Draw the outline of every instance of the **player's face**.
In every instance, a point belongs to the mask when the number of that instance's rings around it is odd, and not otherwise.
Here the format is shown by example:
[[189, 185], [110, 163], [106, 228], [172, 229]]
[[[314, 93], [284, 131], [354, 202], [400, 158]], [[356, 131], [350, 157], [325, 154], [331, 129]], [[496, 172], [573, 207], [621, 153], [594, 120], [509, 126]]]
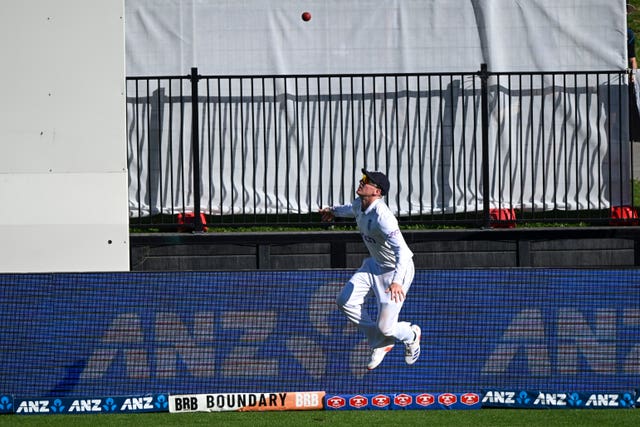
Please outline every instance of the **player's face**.
[[371, 196], [376, 196], [380, 194], [380, 190], [374, 182], [369, 179], [365, 174], [359, 182], [359, 185], [357, 190], [357, 194], [362, 197]]

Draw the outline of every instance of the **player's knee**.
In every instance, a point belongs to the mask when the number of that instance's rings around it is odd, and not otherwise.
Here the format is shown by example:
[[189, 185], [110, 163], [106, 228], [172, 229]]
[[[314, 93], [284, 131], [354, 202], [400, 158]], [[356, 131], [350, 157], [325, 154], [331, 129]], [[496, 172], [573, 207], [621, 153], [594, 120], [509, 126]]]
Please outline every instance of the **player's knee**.
[[378, 323], [378, 328], [380, 332], [380, 333], [386, 337], [393, 337], [394, 335], [395, 329], [395, 325], [390, 325], [386, 323]]

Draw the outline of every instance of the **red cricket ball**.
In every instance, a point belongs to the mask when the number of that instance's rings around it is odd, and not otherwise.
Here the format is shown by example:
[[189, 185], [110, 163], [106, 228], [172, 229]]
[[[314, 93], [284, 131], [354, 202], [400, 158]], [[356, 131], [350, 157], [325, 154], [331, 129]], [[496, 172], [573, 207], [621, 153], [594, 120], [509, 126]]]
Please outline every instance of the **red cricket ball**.
[[301, 16], [302, 20], [306, 22], [310, 20], [311, 18], [311, 14], [308, 12], [303, 12]]

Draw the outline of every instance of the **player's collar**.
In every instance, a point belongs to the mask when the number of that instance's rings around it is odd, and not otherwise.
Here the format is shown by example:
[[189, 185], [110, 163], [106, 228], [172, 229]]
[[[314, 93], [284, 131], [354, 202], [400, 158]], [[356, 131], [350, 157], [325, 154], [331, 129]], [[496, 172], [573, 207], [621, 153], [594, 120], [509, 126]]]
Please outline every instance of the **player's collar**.
[[[369, 205], [363, 212], [365, 214], [367, 214], [383, 199], [380, 197], [372, 201]], [[362, 204], [362, 200], [361, 198], [361, 202]]]

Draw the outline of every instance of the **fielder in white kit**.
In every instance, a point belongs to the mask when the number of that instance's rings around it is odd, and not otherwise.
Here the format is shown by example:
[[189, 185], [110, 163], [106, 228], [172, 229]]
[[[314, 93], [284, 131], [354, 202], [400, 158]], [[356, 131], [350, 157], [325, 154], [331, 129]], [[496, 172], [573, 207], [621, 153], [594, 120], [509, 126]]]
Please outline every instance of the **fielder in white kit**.
[[[331, 221], [336, 217], [355, 217], [359, 230], [371, 256], [363, 261], [362, 265], [345, 286], [337, 298], [338, 307], [366, 336], [372, 349], [371, 358], [367, 366], [369, 370], [375, 369], [398, 340], [405, 345], [405, 362], [410, 365], [416, 362], [420, 354], [420, 341], [421, 331], [418, 325], [398, 321], [399, 315], [414, 276], [413, 254], [407, 245], [400, 231], [397, 220], [383, 199], [390, 189], [389, 179], [382, 172], [362, 170], [363, 174], [356, 192], [358, 196], [352, 203], [321, 209], [322, 221]], [[374, 322], [363, 307], [365, 298], [372, 288], [378, 303], [378, 319]]]

